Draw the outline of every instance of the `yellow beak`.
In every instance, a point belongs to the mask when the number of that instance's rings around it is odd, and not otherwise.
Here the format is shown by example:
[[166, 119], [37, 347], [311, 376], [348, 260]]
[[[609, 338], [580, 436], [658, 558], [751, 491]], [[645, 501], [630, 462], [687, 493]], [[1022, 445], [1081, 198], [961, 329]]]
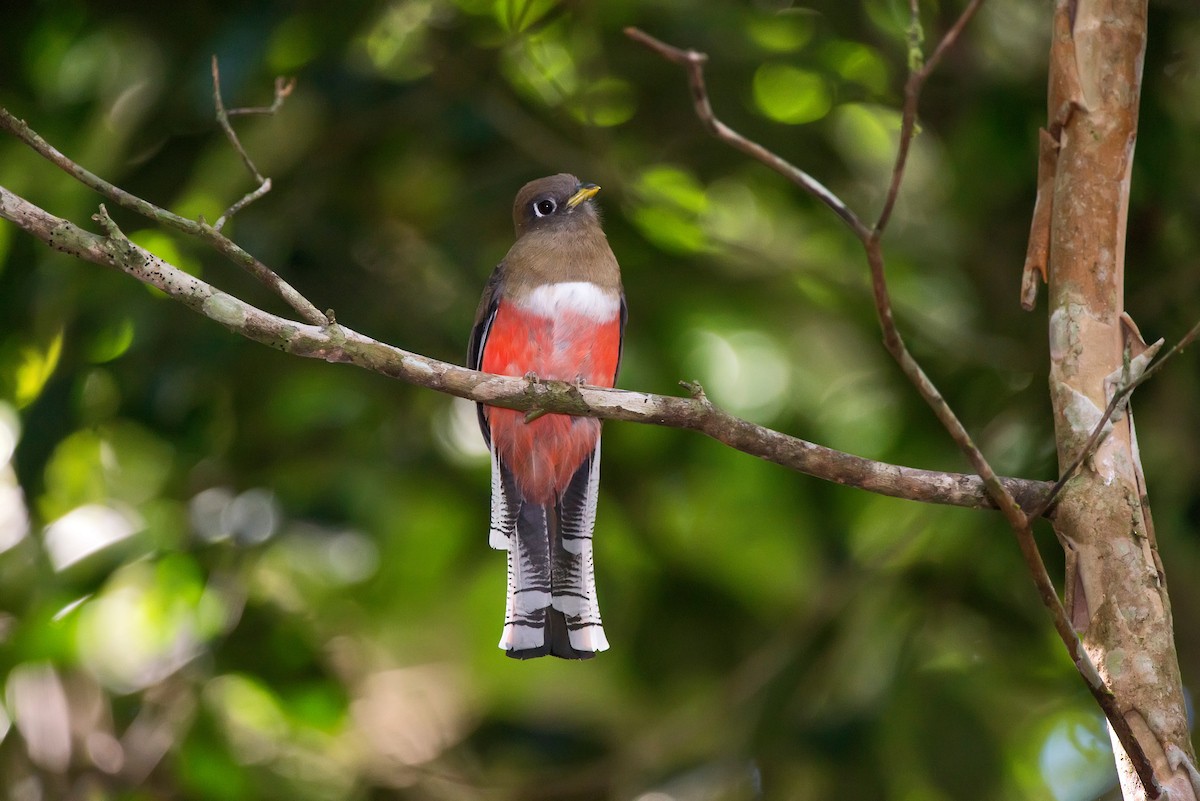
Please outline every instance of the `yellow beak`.
[[576, 192], [567, 200], [567, 206], [572, 209], [595, 196], [600, 191], [600, 187], [594, 184], [588, 183], [580, 185]]

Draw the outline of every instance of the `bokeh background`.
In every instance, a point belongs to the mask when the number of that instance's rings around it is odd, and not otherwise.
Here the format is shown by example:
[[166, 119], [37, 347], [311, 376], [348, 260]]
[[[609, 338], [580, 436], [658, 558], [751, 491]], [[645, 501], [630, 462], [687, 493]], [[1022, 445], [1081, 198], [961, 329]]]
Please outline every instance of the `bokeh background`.
[[[1002, 520], [993, 513], [929, 507], [826, 484], [726, 449], [691, 432], [609, 423], [596, 543], [600, 597], [612, 650], [587, 663], [509, 661], [497, 648], [504, 602], [505, 558], [487, 547], [489, 472], [471, 405], [348, 367], [293, 358], [241, 339], [124, 276], [52, 252], [8, 224], [0, 224], [0, 797], [11, 799], [679, 799], [1089, 799], [1112, 791], [1113, 769], [1099, 716], [1057, 642]], [[624, 269], [630, 312], [621, 387], [676, 394], [678, 379], [699, 379], [717, 403], [752, 420], [859, 455], [933, 469], [968, 468], [881, 348], [860, 251], [830, 212], [705, 134], [693, 115], [683, 73], [624, 38], [627, 24], [710, 54], [709, 81], [718, 114], [823, 180], [867, 218], [877, 210], [892, 158], [906, 61], [906, 2], [433, 0], [331, 3], [66, 2], [6, 4], [0, 32], [0, 102], [89, 170], [178, 213], [213, 220], [253, 184], [214, 123], [208, 59], [219, 56], [229, 106], [269, 103], [274, 75], [296, 76], [297, 87], [277, 116], [236, 121], [247, 149], [276, 187], [225, 230], [345, 325], [402, 347], [460, 362], [481, 285], [511, 242], [510, 198], [527, 179], [565, 170], [600, 184], [607, 231]], [[1017, 293], [1034, 191], [1037, 130], [1044, 121], [1049, 2], [991, 0], [929, 84], [908, 176], [886, 248], [901, 329], [999, 471], [1044, 480], [1056, 472], [1046, 377], [1045, 308], [1022, 314]], [[1131, 214], [1127, 306], [1148, 339], [1178, 339], [1200, 313], [1200, 14], [1191, 2], [1154, 2]], [[1185, 683], [1198, 682], [1200, 372], [1190, 351], [1135, 397], [1141, 447], [1172, 597]], [[101, 200], [13, 140], [0, 137], [0, 184], [85, 226]], [[260, 286], [201, 245], [114, 210], [130, 237], [206, 280], [275, 312], [288, 312]], [[922, 2], [926, 42], [934, 42], [963, 4]], [[1062, 562], [1048, 528], [1038, 532], [1055, 576]]]

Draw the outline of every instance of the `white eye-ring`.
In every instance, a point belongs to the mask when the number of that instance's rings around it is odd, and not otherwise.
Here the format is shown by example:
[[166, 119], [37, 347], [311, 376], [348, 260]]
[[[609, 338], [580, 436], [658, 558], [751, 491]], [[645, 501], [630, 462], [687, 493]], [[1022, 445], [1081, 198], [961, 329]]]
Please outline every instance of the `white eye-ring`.
[[554, 213], [557, 209], [557, 205], [553, 199], [545, 198], [534, 202], [533, 207], [534, 214], [538, 217], [544, 217]]

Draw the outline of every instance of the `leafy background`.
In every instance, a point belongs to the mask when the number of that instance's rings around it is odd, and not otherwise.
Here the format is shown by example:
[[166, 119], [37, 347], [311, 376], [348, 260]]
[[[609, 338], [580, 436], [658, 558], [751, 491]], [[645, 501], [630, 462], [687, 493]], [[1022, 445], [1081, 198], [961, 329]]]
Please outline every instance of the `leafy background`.
[[[597, 542], [600, 595], [613, 648], [590, 663], [512, 662], [496, 649], [503, 609], [504, 557], [486, 547], [489, 476], [470, 405], [346, 367], [298, 360], [242, 340], [123, 276], [63, 257], [4, 224], [0, 240], [0, 781], [8, 799], [554, 799], [1091, 798], [1111, 790], [1114, 775], [1100, 719], [1054, 636], [1000, 517], [881, 498], [793, 474], [682, 431], [608, 424]], [[625, 39], [624, 25], [709, 53], [712, 100], [725, 120], [811, 171], [868, 217], [878, 206], [891, 161], [906, 60], [904, 2], [429, 0], [336, 4], [28, 3], [7, 7], [0, 31], [0, 102], [89, 170], [181, 214], [214, 219], [252, 183], [214, 124], [208, 58], [217, 53], [230, 106], [268, 103], [274, 75], [296, 75], [299, 84], [279, 115], [236, 122], [247, 148], [276, 188], [237, 216], [226, 231], [346, 325], [411, 350], [458, 362], [483, 280], [511, 243], [510, 197], [529, 178], [565, 170], [601, 184], [607, 231], [624, 270], [631, 314], [621, 386], [676, 394], [678, 379], [699, 379], [716, 402], [750, 419], [860, 455], [932, 469], [967, 467], [881, 349], [860, 252], [826, 209], [706, 135], [693, 116], [682, 72]], [[992, 0], [927, 87], [915, 153], [886, 249], [900, 323], [915, 351], [1001, 471], [1038, 479], [1055, 475], [1043, 309], [1023, 314], [1016, 304], [1044, 105], [1049, 8], [1036, 0]], [[1180, 337], [1197, 315], [1200, 142], [1200, 17], [1188, 3], [1154, 3], [1131, 213], [1127, 305], [1148, 339]], [[1185, 683], [1200, 670], [1197, 445], [1198, 372], [1191, 352], [1136, 396], [1140, 440], [1173, 601]], [[0, 184], [83, 224], [100, 200], [11, 139], [0, 140]], [[211, 251], [114, 210], [135, 241], [227, 290], [280, 313], [279, 302]], [[962, 5], [923, 2], [922, 25], [932, 43]], [[1062, 563], [1048, 528], [1039, 533], [1056, 575]]]

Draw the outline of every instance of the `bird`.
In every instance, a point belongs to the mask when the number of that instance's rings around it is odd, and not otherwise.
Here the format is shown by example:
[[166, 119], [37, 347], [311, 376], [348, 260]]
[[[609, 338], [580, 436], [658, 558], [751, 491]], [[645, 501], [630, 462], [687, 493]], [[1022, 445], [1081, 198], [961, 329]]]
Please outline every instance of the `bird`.
[[[599, 484], [601, 422], [594, 418], [551, 413], [539, 414], [477, 404], [479, 424], [491, 455], [492, 488], [489, 544], [508, 553], [507, 601], [500, 647], [517, 660], [551, 655], [565, 659], [588, 659], [609, 647], [597, 604], [592, 544]], [[478, 307], [468, 349], [468, 367], [488, 373], [614, 387], [622, 355], [627, 310], [619, 266], [602, 228], [594, 198], [601, 187], [564, 173], [530, 181], [517, 193], [512, 210], [516, 241], [491, 274]]]

